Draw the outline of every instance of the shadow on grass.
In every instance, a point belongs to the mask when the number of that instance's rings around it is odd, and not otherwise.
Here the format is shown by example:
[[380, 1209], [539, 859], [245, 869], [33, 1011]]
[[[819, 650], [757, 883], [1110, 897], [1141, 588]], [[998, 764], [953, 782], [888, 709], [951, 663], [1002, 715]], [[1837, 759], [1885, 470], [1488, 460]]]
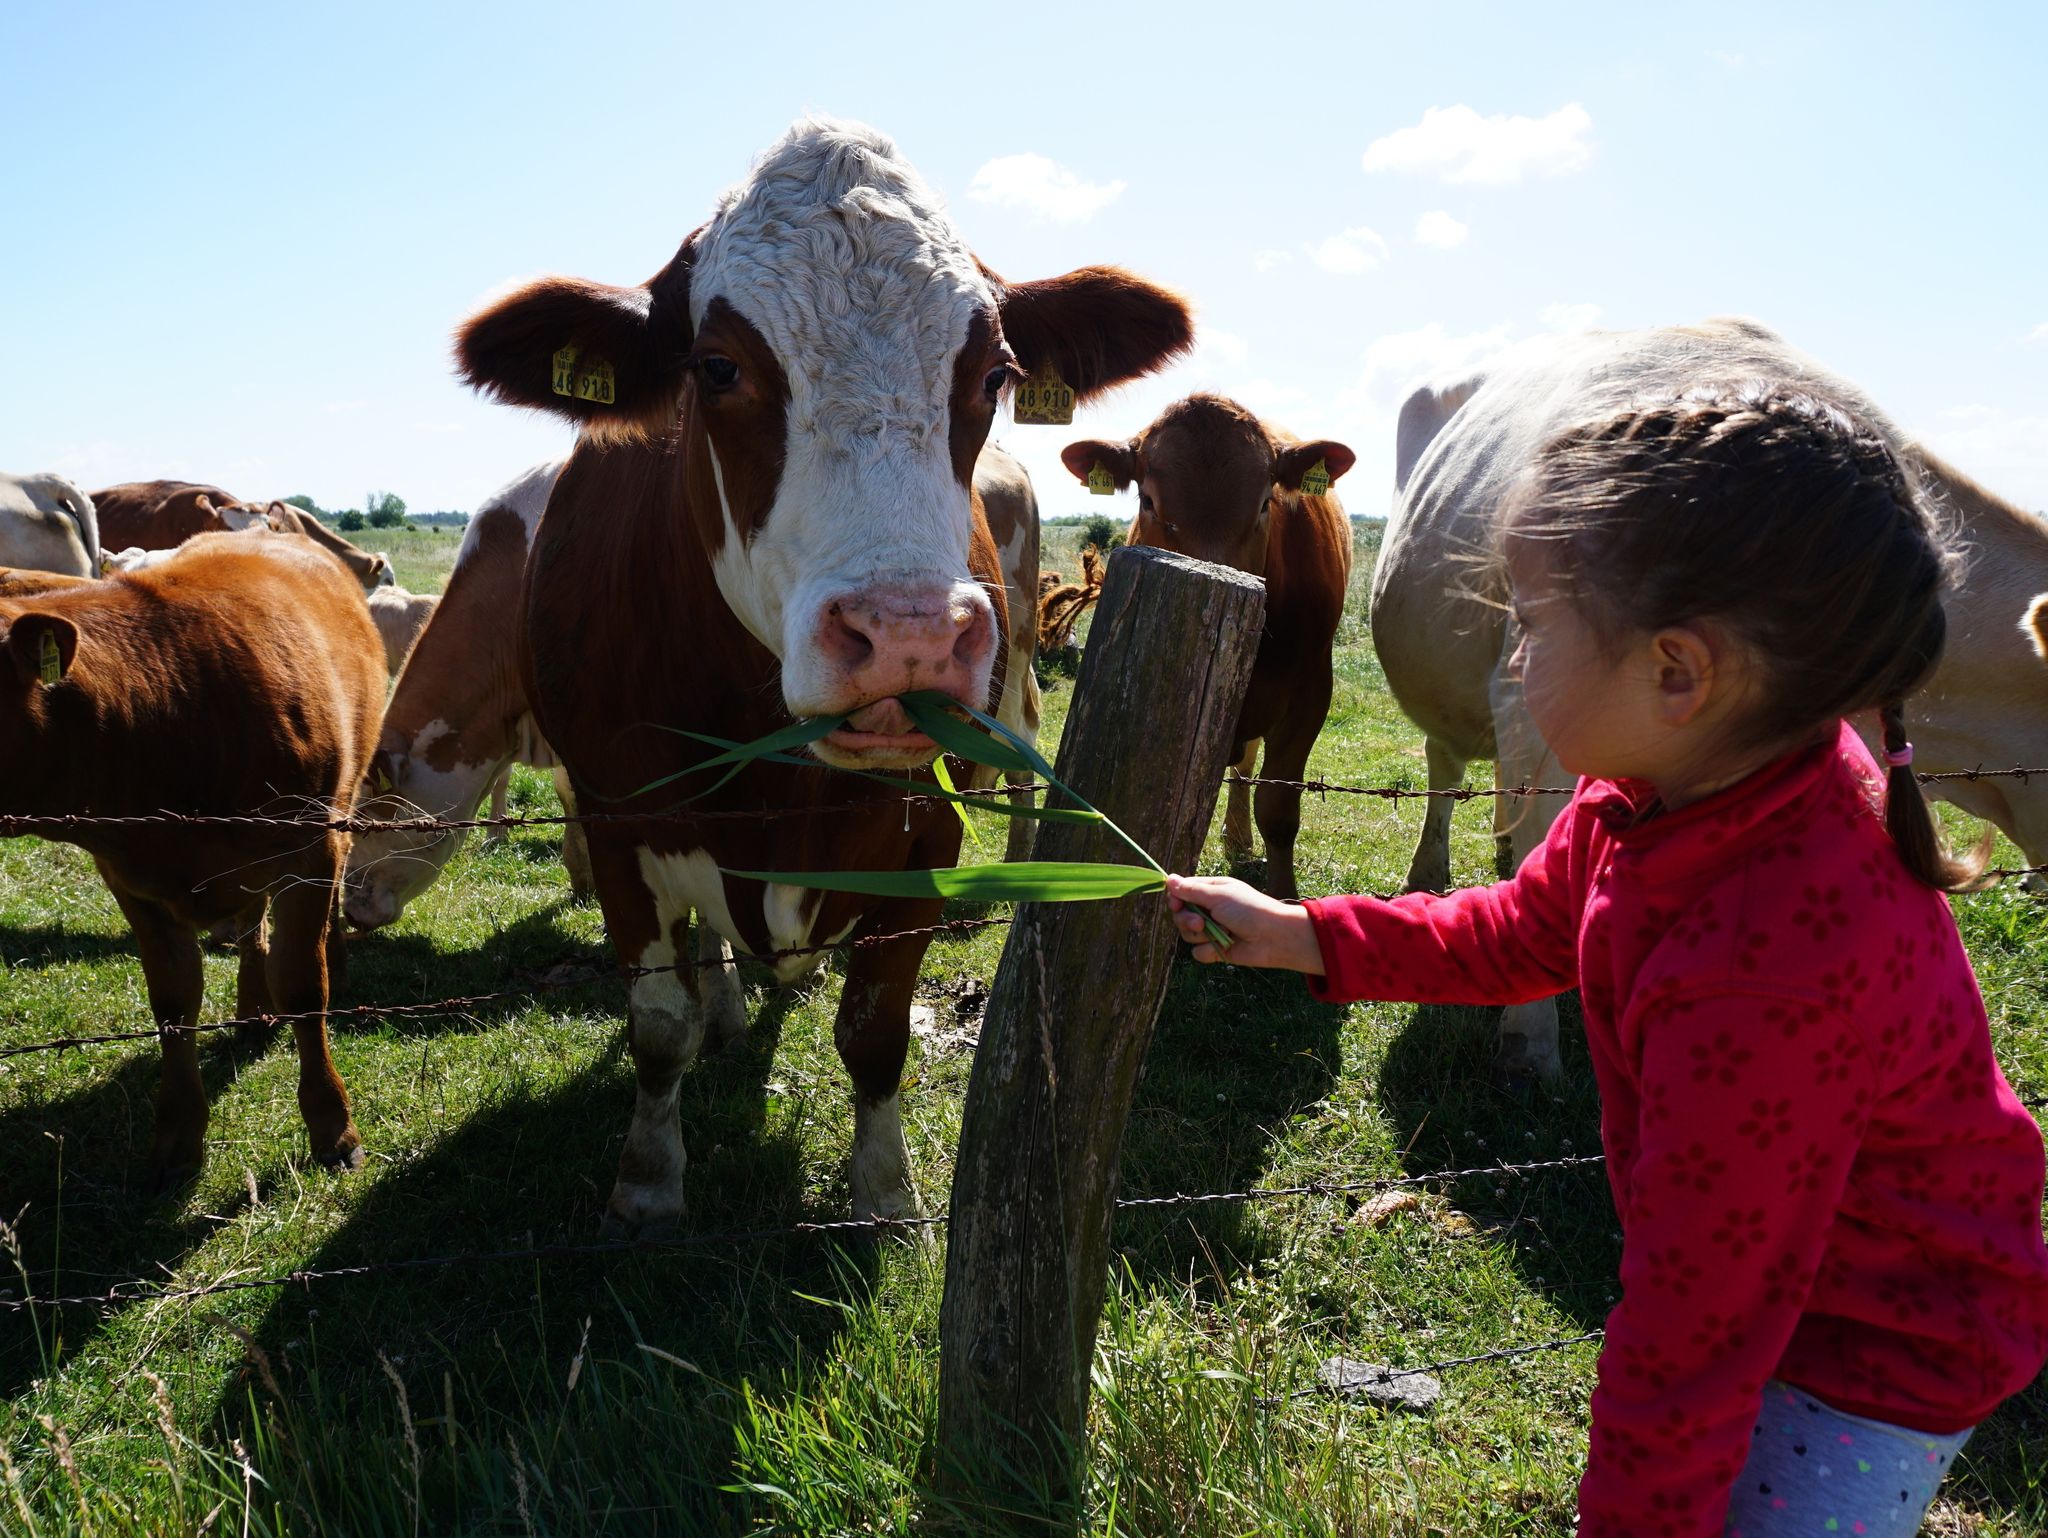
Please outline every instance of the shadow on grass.
[[135, 958], [134, 940], [124, 927], [119, 934], [105, 935], [59, 926], [0, 926], [0, 972], [11, 970], [36, 970], [78, 962], [97, 962], [120, 957]]
[[[0, 1115], [0, 1171], [5, 1173], [3, 1218], [16, 1227], [27, 1286], [38, 1296], [84, 1295], [174, 1267], [247, 1203], [238, 1191], [228, 1212], [182, 1212], [173, 1198], [157, 1199], [150, 1191], [149, 1156], [161, 1062], [155, 1044], [145, 1042], [77, 1088], [46, 1099], [30, 1099]], [[45, 1356], [59, 1335], [68, 1359], [98, 1332], [103, 1321], [93, 1308], [74, 1306], [55, 1315], [40, 1309], [32, 1321], [19, 1314], [0, 1315], [0, 1400], [10, 1399], [54, 1365]], [[199, 1071], [208, 1101], [215, 1104], [262, 1050], [217, 1038], [202, 1045]], [[0, 1274], [0, 1286], [17, 1295], [25, 1285], [20, 1273]]]
[[[276, 1293], [253, 1331], [248, 1363], [221, 1382], [215, 1415], [257, 1453], [258, 1472], [292, 1509], [294, 1531], [404, 1531], [415, 1499], [426, 1531], [521, 1530], [517, 1513], [531, 1506], [543, 1531], [724, 1532], [743, 1505], [725, 1490], [752, 1414], [804, 1392], [808, 1374], [877, 1286], [880, 1258], [873, 1244], [794, 1237], [464, 1265], [335, 1281]], [[617, 1053], [543, 1092], [493, 1105], [378, 1182], [338, 1231], [302, 1264], [309, 1269], [595, 1239], [634, 1098], [631, 1062]], [[769, 1092], [776, 1044], [797, 996], [778, 989], [759, 1004], [748, 1037], [686, 1072], [678, 1091], [689, 1164], [685, 1238], [844, 1218], [845, 1189], [810, 1190], [804, 1155], [814, 1115], [804, 1093]], [[412, 1482], [408, 1436], [426, 1446], [424, 1473]], [[841, 1081], [811, 1093], [844, 1094]]]

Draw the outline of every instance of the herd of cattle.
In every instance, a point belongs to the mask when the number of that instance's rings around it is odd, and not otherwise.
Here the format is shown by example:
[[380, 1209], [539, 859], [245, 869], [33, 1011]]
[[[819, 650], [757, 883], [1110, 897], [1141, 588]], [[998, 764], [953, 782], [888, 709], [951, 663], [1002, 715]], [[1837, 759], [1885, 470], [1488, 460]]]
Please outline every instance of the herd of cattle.
[[[903, 934], [848, 951], [834, 1038], [855, 1088], [852, 1206], [864, 1218], [918, 1210], [897, 1104], [914, 984], [940, 902], [809, 891], [729, 871], [930, 868], [957, 860], [961, 827], [949, 810], [837, 769], [920, 771], [936, 752], [899, 703], [908, 690], [939, 689], [1035, 737], [1039, 510], [1021, 466], [986, 441], [1002, 400], [1020, 382], [1086, 399], [1172, 363], [1194, 339], [1184, 299], [1114, 266], [1013, 283], [981, 263], [889, 140], [856, 125], [807, 120], [788, 132], [644, 285], [553, 278], [525, 285], [462, 324], [456, 350], [465, 379], [504, 402], [556, 412], [582, 428], [568, 459], [531, 469], [481, 505], [439, 601], [397, 593], [387, 564], [282, 503], [246, 504], [217, 488], [154, 481], [87, 494], [51, 475], [0, 482], [0, 815], [234, 814], [469, 817], [516, 762], [551, 768], [566, 809], [609, 814], [568, 828], [563, 850], [576, 890], [594, 894], [627, 977], [636, 1099], [605, 1223], [614, 1235], [660, 1231], [682, 1217], [685, 1161], [677, 1081], [698, 1052], [746, 1029], [734, 951], [769, 959], [785, 983], [815, 967], [805, 948]], [[1886, 421], [1862, 395], [1753, 322], [1712, 323], [1533, 343], [1485, 372], [1416, 389], [1400, 414], [1395, 502], [1373, 583], [1372, 636], [1397, 701], [1425, 733], [1431, 787], [1457, 786], [1472, 758], [1497, 760], [1502, 784], [1556, 783], [1509, 675], [1503, 579], [1468, 560], [1535, 450], [1567, 420], [1641, 392], [1759, 376], [1795, 378]], [[200, 930], [231, 933], [240, 951], [237, 1014], [295, 1014], [302, 1110], [317, 1159], [356, 1164], [361, 1146], [323, 1031], [345, 929], [386, 926], [446, 865], [461, 832], [330, 833], [172, 821], [63, 830], [91, 855], [135, 933], [153, 1016], [163, 1028], [195, 1024], [201, 1000]], [[1090, 486], [1138, 489], [1132, 538], [1263, 576], [1269, 615], [1237, 731], [1237, 775], [1300, 780], [1329, 705], [1352, 533], [1331, 486], [1355, 461], [1341, 442], [1296, 439], [1221, 396], [1178, 401], [1129, 442], [1073, 442], [1062, 460]], [[2048, 581], [2048, 529], [1895, 433], [1975, 552], [1953, 608], [1947, 659], [1913, 711], [1919, 764], [1930, 770], [2048, 763], [2048, 685], [2019, 619]], [[152, 1164], [159, 1183], [181, 1182], [200, 1165], [207, 1114], [193, 1033], [166, 1029]], [[1247, 856], [1255, 813], [1271, 891], [1293, 897], [1298, 790], [1231, 785], [1225, 847]], [[676, 729], [745, 742], [809, 716], [841, 719], [804, 765], [762, 762], [727, 780], [691, 772], [714, 751]], [[2048, 862], [2048, 783], [1981, 779], [1942, 788]], [[1508, 1012], [1503, 1055], [1515, 1072], [1556, 1071], [1556, 1015], [1548, 1004]], [[1438, 889], [1448, 880], [1448, 801], [1429, 810], [1409, 882]], [[1503, 798], [1499, 826], [1520, 854], [1540, 839], [1555, 807]]]

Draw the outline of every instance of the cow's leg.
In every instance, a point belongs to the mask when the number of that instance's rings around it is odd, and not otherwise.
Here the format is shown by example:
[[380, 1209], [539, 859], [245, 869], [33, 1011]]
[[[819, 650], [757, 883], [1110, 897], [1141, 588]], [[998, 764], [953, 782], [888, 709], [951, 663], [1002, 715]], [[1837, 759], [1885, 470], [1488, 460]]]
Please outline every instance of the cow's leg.
[[[1519, 684], [1502, 671], [1491, 688], [1498, 752], [1496, 782], [1500, 788], [1564, 784], [1567, 777], [1534, 728], [1521, 701]], [[1562, 1072], [1555, 999], [1545, 999], [1504, 1008], [1496, 1067], [1500, 1076], [1510, 1084], [1553, 1080]], [[1569, 800], [1564, 796], [1516, 796], [1501, 798], [1510, 806], [1504, 815], [1514, 869], [1543, 842], [1551, 826]], [[1503, 815], [1497, 813], [1496, 827], [1502, 826]]]
[[270, 993], [279, 1013], [307, 1016], [291, 1021], [299, 1062], [298, 1101], [315, 1160], [327, 1165], [356, 1169], [363, 1161], [360, 1135], [353, 1124], [346, 1091], [330, 1055], [324, 1012], [328, 1006], [327, 939], [333, 916], [333, 883], [339, 879], [343, 855], [339, 840], [330, 839], [323, 870], [308, 879], [286, 883], [271, 900], [272, 930], [267, 969]]
[[[612, 943], [626, 967], [648, 969], [630, 975], [628, 991], [628, 1042], [635, 1069], [635, 1101], [600, 1233], [608, 1239], [657, 1236], [674, 1230], [683, 1217], [686, 1155], [679, 1118], [679, 1081], [703, 1045], [705, 1021], [697, 969], [676, 966], [684, 957], [691, 908], [673, 897], [659, 899], [643, 874], [642, 850], [613, 833], [598, 832], [590, 842], [596, 889]], [[659, 862], [650, 855], [645, 868], [659, 870]], [[678, 857], [686, 872], [691, 856]]]
[[[1301, 789], [1291, 786], [1263, 784], [1257, 787], [1254, 806], [1258, 830], [1265, 847], [1267, 864], [1265, 890], [1271, 897], [1292, 901], [1299, 893], [1293, 857], [1300, 823]], [[1293, 709], [1272, 730], [1265, 743], [1262, 777], [1275, 780], [1302, 780], [1308, 759], [1327, 714], [1332, 680], [1324, 675], [1312, 685], [1304, 685]]]
[[162, 1062], [151, 1155], [152, 1187], [160, 1194], [192, 1180], [202, 1166], [209, 1109], [199, 1070], [196, 1038], [188, 1028], [195, 1024], [203, 994], [203, 968], [197, 932], [148, 899], [128, 894], [110, 881], [110, 887], [134, 934], [153, 1019], [161, 1033]]
[[1241, 782], [1244, 777], [1252, 775], [1256, 769], [1261, 742], [1255, 739], [1245, 745], [1238, 761], [1229, 768], [1223, 845], [1226, 862], [1234, 865], [1249, 861], [1254, 853], [1250, 792]]
[[[1455, 803], [1449, 796], [1434, 796], [1426, 801], [1421, 830], [1406, 882], [1408, 891], [1443, 892], [1449, 884], [1451, 827]], [[1441, 739], [1430, 737], [1425, 744], [1429, 790], [1448, 791], [1462, 787], [1468, 762]]]
[[695, 971], [703, 1007], [709, 1051], [717, 1051], [745, 1037], [748, 1026], [745, 997], [733, 960], [732, 947], [698, 914], [694, 924], [694, 952], [699, 965]]
[[237, 1044], [246, 1049], [261, 1046], [269, 1040], [271, 1029], [255, 1022], [256, 1017], [275, 1012], [268, 979], [268, 900], [260, 899], [232, 921], [238, 957], [235, 1013], [247, 1023], [237, 1027], [235, 1033]]
[[[930, 942], [928, 935], [884, 944], [854, 947], [848, 954], [845, 980], [835, 1027], [835, 1042], [853, 1084], [856, 1126], [850, 1168], [853, 1216], [858, 1219], [915, 1217], [922, 1215], [900, 1117], [899, 1090], [909, 1039], [909, 1015], [917, 973]], [[870, 912], [858, 932], [879, 935], [924, 928], [940, 921], [942, 903], [928, 900], [889, 900]]]
[[[563, 825], [563, 842], [562, 857], [570, 880], [572, 895], [578, 901], [590, 901], [595, 891], [588, 840], [582, 823], [568, 822]], [[565, 816], [573, 818], [578, 815], [576, 798], [567, 770], [557, 765], [551, 772]]]
[[[509, 783], [512, 770], [512, 765], [508, 762], [492, 783], [490, 791], [490, 818], [503, 820], [507, 815], [509, 804]], [[505, 841], [509, 831], [501, 825], [492, 825], [481, 829], [481, 847], [490, 848]]]

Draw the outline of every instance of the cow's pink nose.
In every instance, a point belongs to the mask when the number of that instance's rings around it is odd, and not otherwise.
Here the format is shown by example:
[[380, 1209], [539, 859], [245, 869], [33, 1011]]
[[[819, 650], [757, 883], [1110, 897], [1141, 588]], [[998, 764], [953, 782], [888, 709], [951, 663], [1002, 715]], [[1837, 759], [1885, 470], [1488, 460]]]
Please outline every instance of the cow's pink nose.
[[891, 589], [857, 593], [825, 607], [818, 630], [818, 644], [837, 669], [842, 686], [857, 698], [872, 699], [930, 687], [963, 696], [978, 691], [993, 655], [995, 636], [994, 614], [985, 596], [974, 590], [903, 591]]

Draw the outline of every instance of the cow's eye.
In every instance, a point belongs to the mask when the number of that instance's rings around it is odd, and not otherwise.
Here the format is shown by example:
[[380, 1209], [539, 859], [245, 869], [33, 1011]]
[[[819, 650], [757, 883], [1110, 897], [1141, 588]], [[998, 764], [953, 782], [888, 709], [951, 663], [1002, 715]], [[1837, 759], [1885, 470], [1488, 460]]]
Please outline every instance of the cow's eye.
[[1154, 511], [1154, 504], [1151, 495], [1141, 492], [1139, 498], [1139, 508], [1141, 513], [1150, 513]]
[[993, 402], [997, 399], [1001, 391], [1011, 378], [1014, 370], [1014, 364], [1004, 363], [990, 370], [983, 380], [984, 391], [988, 399]]
[[739, 368], [732, 360], [721, 355], [708, 355], [697, 360], [697, 369], [704, 384], [714, 392], [724, 392], [736, 385], [739, 375]]

